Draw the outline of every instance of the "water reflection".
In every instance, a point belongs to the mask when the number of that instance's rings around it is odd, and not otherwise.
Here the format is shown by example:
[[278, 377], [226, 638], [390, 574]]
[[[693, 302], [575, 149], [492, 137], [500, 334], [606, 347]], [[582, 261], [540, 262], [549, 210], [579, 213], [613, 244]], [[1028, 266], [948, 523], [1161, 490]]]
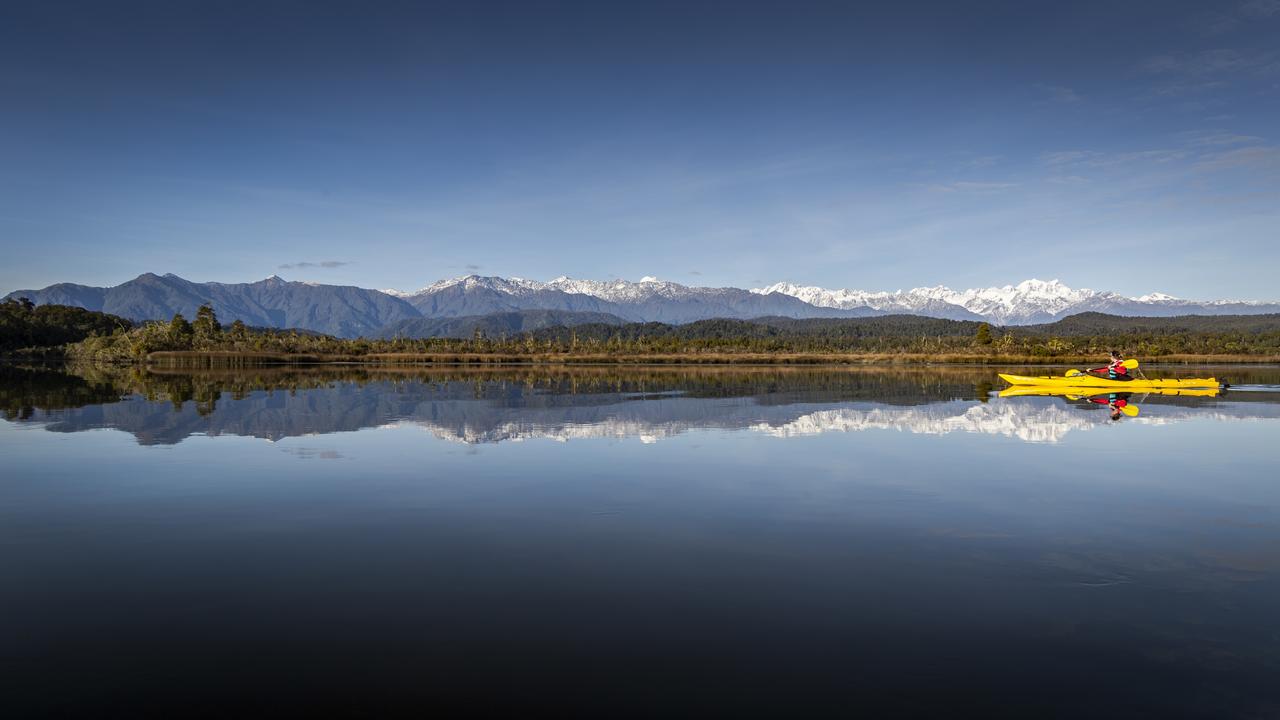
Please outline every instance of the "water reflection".
[[[0, 453], [7, 469], [0, 486], [0, 665], [6, 673], [5, 717], [274, 717], [301, 708], [320, 716], [481, 715], [680, 716], [705, 707], [712, 715], [983, 717], [1273, 717], [1280, 701], [1275, 678], [1280, 662], [1280, 497], [1272, 439], [1280, 394], [1231, 390], [1218, 396], [1130, 395], [1140, 414], [1117, 421], [1088, 395], [1004, 395], [993, 384], [996, 368], [840, 369], [598, 368], [521, 370], [322, 369], [199, 374], [0, 368]], [[1277, 385], [1280, 370], [1231, 368], [1214, 373], [1240, 384]]]
[[[647, 443], [701, 429], [750, 432], [780, 438], [875, 429], [937, 436], [957, 432], [1007, 436], [1030, 442], [1059, 442], [1070, 433], [1108, 426], [1108, 419], [1148, 425], [1169, 424], [1191, 419], [1230, 421], [1280, 418], [1280, 395], [1213, 390], [1106, 394], [1093, 389], [992, 388], [993, 368], [845, 369], [568, 368], [451, 370], [330, 368], [191, 373], [96, 369], [69, 371], [9, 367], [0, 376], [0, 411], [8, 420], [37, 424], [55, 433], [110, 428], [132, 433], [143, 445], [175, 444], [194, 434], [251, 436], [268, 440], [412, 424], [441, 439], [473, 444], [545, 438], [560, 441], [591, 438], [637, 439]], [[1273, 383], [1280, 372], [1271, 368], [1233, 369], [1236, 382]]]

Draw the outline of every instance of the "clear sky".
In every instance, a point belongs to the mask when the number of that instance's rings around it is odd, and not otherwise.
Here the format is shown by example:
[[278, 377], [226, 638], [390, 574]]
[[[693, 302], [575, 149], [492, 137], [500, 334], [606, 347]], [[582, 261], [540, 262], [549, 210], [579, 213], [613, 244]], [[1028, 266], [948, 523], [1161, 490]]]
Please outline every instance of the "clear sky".
[[408, 289], [467, 272], [547, 279], [657, 276], [690, 284], [751, 286], [783, 280], [833, 287], [987, 286], [1035, 277], [1134, 294], [1157, 290], [1194, 298], [1280, 299], [1280, 0], [916, 3], [472, 2], [65, 2], [33, 0], [0, 6], [0, 291], [67, 281], [107, 286], [149, 271], [231, 283], [269, 277]]

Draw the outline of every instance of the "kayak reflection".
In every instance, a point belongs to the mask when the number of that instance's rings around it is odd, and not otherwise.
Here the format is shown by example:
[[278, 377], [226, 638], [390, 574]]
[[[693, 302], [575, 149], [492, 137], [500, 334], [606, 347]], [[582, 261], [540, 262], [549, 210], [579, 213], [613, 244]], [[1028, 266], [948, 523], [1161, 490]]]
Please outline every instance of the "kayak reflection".
[[1139, 406], [1133, 398], [1135, 394], [1145, 398], [1153, 395], [1176, 396], [1215, 397], [1219, 394], [1219, 388], [1166, 388], [1146, 389], [1136, 392], [1110, 392], [1100, 393], [1096, 387], [1056, 387], [1034, 386], [1013, 386], [1000, 392], [1000, 398], [1007, 398], [1029, 396], [1059, 396], [1070, 402], [1091, 406], [1095, 405], [1105, 407], [1108, 411], [1112, 420], [1117, 421], [1125, 417], [1137, 417], [1141, 411]]
[[1133, 393], [1110, 393], [1105, 396], [1082, 397], [1078, 396], [1068, 396], [1068, 399], [1084, 401], [1107, 406], [1112, 420], [1116, 421], [1125, 416], [1136, 417], [1140, 411], [1139, 407], [1135, 404], [1129, 403]]

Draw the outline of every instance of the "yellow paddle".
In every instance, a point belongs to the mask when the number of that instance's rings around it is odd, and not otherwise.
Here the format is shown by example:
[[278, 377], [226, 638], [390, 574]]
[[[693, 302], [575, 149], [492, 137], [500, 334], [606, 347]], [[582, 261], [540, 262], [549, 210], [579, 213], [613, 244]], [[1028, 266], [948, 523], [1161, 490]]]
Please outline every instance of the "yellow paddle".
[[[1128, 359], [1122, 362], [1122, 366], [1128, 369], [1135, 369], [1139, 367], [1139, 361], [1135, 359]], [[1078, 377], [1086, 375], [1088, 374], [1076, 369], [1072, 369], [1065, 372], [1065, 377]]]
[[1130, 404], [1127, 404], [1119, 408], [1122, 413], [1129, 417], [1135, 417], [1139, 414], [1140, 410], [1138, 406]]

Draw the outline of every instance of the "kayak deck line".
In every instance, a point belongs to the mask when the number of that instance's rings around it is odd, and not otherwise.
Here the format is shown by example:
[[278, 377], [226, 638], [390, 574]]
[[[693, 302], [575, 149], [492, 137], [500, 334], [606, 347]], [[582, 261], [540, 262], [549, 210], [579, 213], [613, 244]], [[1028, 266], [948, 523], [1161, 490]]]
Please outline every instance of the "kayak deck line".
[[1122, 381], [1088, 375], [1060, 376], [1025, 376], [1001, 373], [999, 377], [1011, 385], [1022, 386], [1127, 389], [1137, 390], [1144, 389], [1168, 389], [1217, 388], [1221, 385], [1216, 378], [1141, 379]]
[[[1113, 388], [1069, 386], [1025, 385], [1013, 385], [998, 392], [1000, 398], [1035, 396], [1058, 396], [1087, 398], [1105, 395], [1114, 392]], [[1138, 387], [1130, 392], [1146, 395], [1196, 397], [1216, 397], [1220, 391], [1219, 387], [1205, 388], [1192, 388], [1188, 387], [1172, 388]]]

